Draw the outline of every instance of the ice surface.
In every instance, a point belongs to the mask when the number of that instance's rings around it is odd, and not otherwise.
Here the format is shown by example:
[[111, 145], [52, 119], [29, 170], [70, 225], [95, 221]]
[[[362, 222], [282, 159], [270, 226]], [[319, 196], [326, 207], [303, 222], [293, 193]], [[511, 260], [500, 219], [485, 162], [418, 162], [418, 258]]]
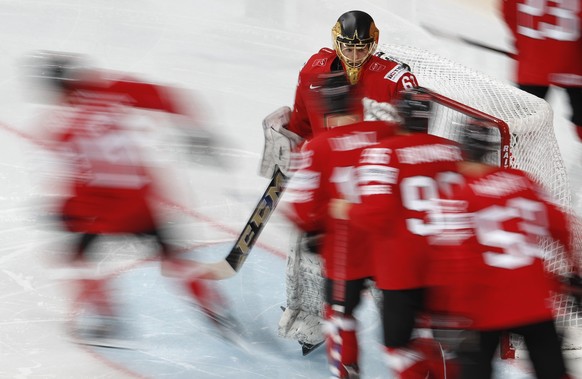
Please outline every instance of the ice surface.
[[[192, 90], [193, 99], [204, 112], [205, 123], [224, 139], [220, 152], [229, 165], [227, 169], [175, 162], [164, 168], [172, 174], [167, 185], [173, 189], [171, 216], [177, 218], [179, 237], [188, 244], [208, 244], [205, 251], [218, 258], [223, 257], [268, 183], [256, 174], [264, 137], [260, 126], [262, 118], [279, 106], [292, 104], [298, 69], [311, 54], [330, 43], [330, 29], [339, 14], [351, 9], [362, 9], [373, 15], [381, 31], [380, 42], [399, 42], [424, 47], [504, 81], [510, 81], [513, 62], [506, 57], [467, 46], [447, 38], [435, 39], [421, 29], [402, 31], [412, 21], [467, 35], [500, 48], [510, 47], [501, 23], [491, 12], [492, 1], [439, 1], [249, 0], [200, 1], [196, 0], [149, 1], [123, 0], [41, 2], [29, 0], [4, 0], [0, 5], [0, 17], [2, 89], [0, 93], [0, 252], [0, 294], [3, 304], [0, 308], [0, 378], [242, 378], [305, 378], [328, 377], [323, 348], [302, 358], [298, 343], [281, 339], [275, 334], [281, 307], [284, 303], [284, 258], [292, 233], [288, 224], [276, 213], [240, 274], [219, 284], [230, 299], [243, 328], [248, 351], [223, 341], [173, 281], [161, 275], [157, 262], [146, 262], [115, 275], [116, 295], [126, 324], [124, 329], [138, 350], [108, 350], [78, 346], [71, 342], [65, 331], [75, 317], [72, 293], [66, 282], [55, 280], [53, 266], [66, 251], [67, 237], [49, 227], [51, 222], [38, 208], [59, 191], [44, 186], [45, 155], [37, 143], [42, 141], [35, 127], [39, 109], [28, 103], [30, 93], [22, 80], [20, 59], [34, 49], [64, 50], [90, 54], [101, 67], [132, 72]], [[580, 146], [568, 121], [563, 93], [555, 92], [549, 100], [554, 108], [556, 131], [575, 189], [580, 187]], [[361, 312], [363, 332], [363, 378], [388, 378], [380, 357], [378, 316], [368, 300]], [[102, 263], [129, 263], [145, 256], [148, 248], [133, 240], [106, 241], [100, 247]], [[499, 378], [532, 378], [522, 361], [498, 363], [496, 367]], [[582, 207], [579, 191], [574, 200]], [[572, 370], [582, 371], [571, 361]]]

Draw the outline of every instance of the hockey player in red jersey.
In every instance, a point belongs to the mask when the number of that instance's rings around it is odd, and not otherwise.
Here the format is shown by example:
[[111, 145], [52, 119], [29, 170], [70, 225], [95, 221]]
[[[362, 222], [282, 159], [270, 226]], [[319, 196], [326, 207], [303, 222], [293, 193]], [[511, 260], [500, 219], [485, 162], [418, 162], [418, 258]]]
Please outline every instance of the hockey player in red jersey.
[[[573, 260], [569, 216], [548, 200], [546, 192], [524, 172], [514, 169], [505, 169], [483, 163], [485, 155], [497, 149], [493, 129], [486, 121], [472, 120], [462, 130], [462, 146], [464, 161], [459, 164], [459, 171], [465, 177], [466, 185], [455, 189], [451, 200], [456, 206], [444, 203], [439, 232], [433, 242], [437, 251], [460, 251], [464, 256], [456, 254], [456, 264], [460, 263], [461, 272], [448, 271], [462, 279], [450, 282], [452, 314], [470, 318], [469, 329], [479, 332], [473, 347], [469, 342], [458, 352], [462, 363], [462, 378], [471, 379], [491, 378], [493, 360], [502, 332], [516, 333], [523, 336], [537, 379], [567, 379], [566, 371], [559, 338], [555, 328], [552, 296], [561, 286], [545, 269], [541, 240], [550, 237], [564, 246], [573, 278], [578, 278], [579, 267]], [[432, 300], [442, 304], [442, 298]], [[455, 298], [453, 294], [465, 294]]]
[[[79, 274], [80, 298], [93, 307], [104, 323], [95, 328], [101, 333], [110, 328], [109, 322], [114, 320], [115, 312], [108, 296], [106, 279], [85, 275], [94, 269], [88, 254], [96, 239], [103, 235], [131, 234], [153, 237], [159, 245], [159, 254], [164, 261], [174, 266], [183, 265], [162, 229], [153, 205], [158, 188], [155, 177], [144, 159], [141, 145], [125, 126], [124, 119], [133, 109], [139, 108], [172, 114], [184, 121], [193, 119], [180, 107], [172, 88], [142, 81], [130, 76], [115, 74], [87, 66], [79, 55], [47, 51], [34, 54], [28, 63], [36, 80], [50, 89], [59, 108], [54, 111], [50, 127], [52, 146], [67, 167], [67, 171], [59, 184], [66, 188], [65, 199], [57, 211], [67, 231], [74, 233], [79, 237], [69, 261]], [[219, 295], [207, 284], [195, 278], [183, 278], [187, 289], [206, 311], [211, 312], [213, 307], [218, 305]]]
[[513, 36], [516, 50], [517, 69], [516, 80], [519, 88], [542, 98], [546, 97], [551, 86], [561, 87], [566, 91], [569, 98], [571, 109], [571, 120], [575, 125], [578, 136], [582, 139], [582, 4], [581, 0], [561, 1], [542, 0], [538, 1], [518, 0], [502, 0], [502, 11], [503, 17]]
[[454, 365], [449, 362], [444, 366], [442, 357], [433, 360], [436, 349], [429, 330], [419, 329], [413, 334], [417, 319], [425, 309], [424, 299], [427, 283], [429, 248], [426, 237], [434, 231], [426, 219], [432, 199], [449, 195], [453, 187], [462, 184], [462, 177], [457, 172], [457, 162], [461, 160], [461, 151], [455, 142], [427, 133], [430, 116], [431, 95], [421, 88], [406, 91], [398, 106], [403, 121], [397, 135], [363, 151], [357, 167], [357, 181], [361, 202], [350, 204], [342, 200], [334, 200], [331, 206], [332, 214], [339, 218], [346, 218], [372, 241], [372, 258], [376, 286], [382, 291], [383, 303], [384, 350], [389, 369], [396, 378], [436, 378], [453, 377]]
[[[276, 167], [286, 174], [289, 166], [291, 151], [303, 141], [309, 139], [326, 130], [324, 118], [317, 104], [316, 92], [318, 75], [335, 72], [344, 72], [365, 106], [362, 108], [365, 119], [394, 121], [396, 112], [390, 103], [401, 90], [417, 86], [417, 80], [406, 64], [395, 61], [381, 53], [375, 54], [379, 38], [379, 31], [372, 17], [363, 11], [353, 10], [341, 14], [331, 31], [333, 48], [324, 48], [309, 58], [299, 73], [293, 108], [283, 107], [267, 117], [264, 122], [265, 144], [260, 170], [260, 175], [271, 178]], [[289, 282], [302, 283], [304, 279], [300, 263], [295, 273], [288, 267], [287, 284], [288, 298], [286, 311], [280, 322], [280, 334], [286, 337], [299, 339], [302, 345], [307, 346], [320, 343], [322, 335], [309, 337], [310, 341], [304, 341], [302, 335], [295, 335], [294, 331], [320, 329], [316, 324], [321, 321], [320, 315], [303, 309], [303, 303], [313, 301], [302, 298], [302, 293], [295, 293], [296, 285]], [[317, 243], [302, 243], [306, 241], [318, 241], [318, 236], [302, 235], [293, 253], [295, 262], [302, 262], [307, 253], [317, 249]], [[314, 258], [305, 261], [316, 261]]]
[[325, 116], [326, 130], [306, 142], [299, 153], [296, 166], [283, 198], [288, 207], [287, 216], [305, 232], [324, 233], [320, 253], [324, 264], [323, 275], [325, 279], [325, 332], [328, 358], [333, 378], [355, 378], [359, 371], [358, 362], [357, 322], [353, 312], [360, 302], [360, 297], [372, 275], [372, 269], [366, 236], [349, 228], [345, 223], [329, 218], [327, 209], [329, 200], [333, 198], [344, 198], [358, 202], [353, 180], [354, 168], [363, 149], [394, 133], [394, 125], [381, 121], [362, 121], [361, 100], [354, 95], [355, 86], [350, 85], [343, 71], [321, 75], [315, 95], [321, 105], [320, 109]]

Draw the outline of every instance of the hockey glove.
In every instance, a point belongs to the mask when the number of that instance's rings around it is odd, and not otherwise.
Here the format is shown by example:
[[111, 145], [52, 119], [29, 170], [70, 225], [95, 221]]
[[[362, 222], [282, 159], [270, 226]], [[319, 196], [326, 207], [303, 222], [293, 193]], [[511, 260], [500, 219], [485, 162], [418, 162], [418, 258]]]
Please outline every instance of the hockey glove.
[[379, 102], [375, 100], [367, 98], [363, 98], [362, 103], [364, 107], [364, 119], [367, 121], [372, 121], [377, 120], [389, 122], [401, 122], [401, 118], [398, 113], [398, 110], [394, 106], [389, 103], [385, 102]]

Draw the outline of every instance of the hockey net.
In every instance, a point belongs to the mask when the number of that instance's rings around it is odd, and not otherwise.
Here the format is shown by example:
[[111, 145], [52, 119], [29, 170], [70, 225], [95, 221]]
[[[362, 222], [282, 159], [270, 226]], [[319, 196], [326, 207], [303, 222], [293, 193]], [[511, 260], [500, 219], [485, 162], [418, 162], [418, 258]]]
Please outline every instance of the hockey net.
[[[556, 203], [571, 212], [571, 195], [567, 174], [553, 129], [553, 114], [548, 102], [435, 54], [415, 47], [396, 45], [381, 45], [379, 50], [389, 57], [409, 65], [421, 85], [437, 93], [437, 103], [429, 132], [453, 140], [460, 140], [460, 127], [469, 116], [489, 119], [498, 125], [500, 144], [497, 154], [488, 158], [490, 162], [505, 167], [512, 167], [526, 171], [550, 193]], [[322, 302], [319, 262], [316, 256], [303, 253], [300, 244], [290, 253], [287, 271], [288, 310], [280, 322], [280, 334], [313, 344], [320, 339], [317, 322]], [[556, 305], [558, 325], [565, 328], [580, 326], [582, 320], [566, 296], [556, 296]], [[565, 260], [562, 249], [556, 242], [548, 241], [543, 243], [549, 270], [557, 274], [565, 274], [569, 268]], [[514, 337], [506, 339], [501, 352], [504, 358], [514, 357], [521, 344], [520, 340]], [[582, 234], [582, 227], [576, 223], [574, 230], [575, 245], [579, 250]], [[290, 327], [293, 317], [307, 321], [308, 328]], [[577, 343], [571, 342], [568, 348], [582, 348]]]

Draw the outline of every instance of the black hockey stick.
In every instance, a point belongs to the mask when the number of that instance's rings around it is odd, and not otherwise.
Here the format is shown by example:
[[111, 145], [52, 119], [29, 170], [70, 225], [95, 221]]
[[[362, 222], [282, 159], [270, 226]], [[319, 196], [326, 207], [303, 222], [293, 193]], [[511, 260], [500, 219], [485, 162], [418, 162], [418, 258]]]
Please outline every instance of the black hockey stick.
[[227, 279], [234, 276], [242, 267], [255, 243], [277, 205], [283, 192], [287, 177], [277, 167], [267, 188], [258, 203], [240, 235], [229, 253], [224, 260], [213, 263], [200, 263], [201, 274], [200, 279], [217, 280]]
[[437, 29], [433, 27], [425, 25], [421, 25], [421, 27], [433, 35], [451, 40], [462, 42], [469, 45], [500, 54], [507, 56], [510, 58], [515, 59], [515, 53], [502, 49], [498, 48], [464, 37], [460, 35], [445, 31]]

